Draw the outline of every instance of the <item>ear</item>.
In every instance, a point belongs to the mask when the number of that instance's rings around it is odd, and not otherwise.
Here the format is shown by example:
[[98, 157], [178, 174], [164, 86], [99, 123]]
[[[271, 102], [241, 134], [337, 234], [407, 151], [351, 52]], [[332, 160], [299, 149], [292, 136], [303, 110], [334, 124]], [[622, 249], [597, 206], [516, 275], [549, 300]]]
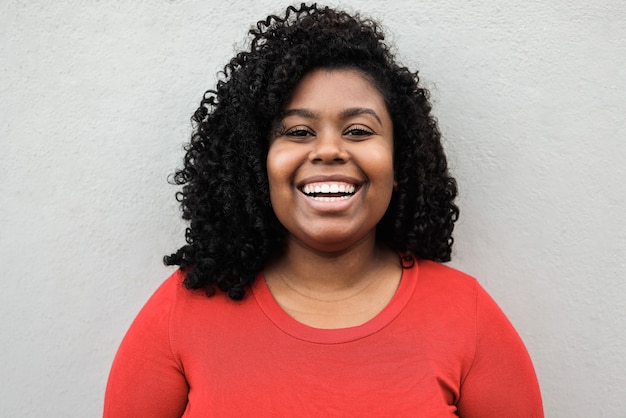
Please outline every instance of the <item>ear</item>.
[[393, 186], [393, 190], [396, 191], [398, 190], [398, 183], [396, 179], [394, 177]]

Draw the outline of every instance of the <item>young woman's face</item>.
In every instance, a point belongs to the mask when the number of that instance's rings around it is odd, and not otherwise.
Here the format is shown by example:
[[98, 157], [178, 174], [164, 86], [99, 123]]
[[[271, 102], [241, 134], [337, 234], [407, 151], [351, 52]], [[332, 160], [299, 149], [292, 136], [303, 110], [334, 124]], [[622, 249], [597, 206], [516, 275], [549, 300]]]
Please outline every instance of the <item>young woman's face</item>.
[[317, 251], [330, 252], [345, 250], [365, 240], [375, 240], [375, 227], [388, 208], [394, 185], [393, 156], [393, 125], [382, 96], [366, 77], [352, 69], [331, 70], [319, 69], [306, 74], [295, 88], [280, 118], [276, 123], [276, 131], [270, 140], [267, 164], [271, 201], [275, 214], [288, 232], [288, 238]]

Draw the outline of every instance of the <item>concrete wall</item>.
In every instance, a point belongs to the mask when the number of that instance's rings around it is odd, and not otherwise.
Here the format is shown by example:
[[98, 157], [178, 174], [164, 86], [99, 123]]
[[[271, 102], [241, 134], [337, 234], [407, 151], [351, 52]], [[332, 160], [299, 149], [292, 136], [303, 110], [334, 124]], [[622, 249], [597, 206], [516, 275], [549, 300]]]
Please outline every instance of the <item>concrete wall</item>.
[[[270, 12], [281, 12], [283, 1], [60, 1], [56, 2], [4, 0], [0, 5], [0, 367], [0, 417], [98, 417], [109, 367], [119, 342], [138, 309], [171, 269], [161, 265], [161, 257], [181, 244], [184, 229], [167, 175], [181, 162], [182, 146], [191, 131], [189, 119], [203, 92], [214, 84], [215, 74], [244, 40], [247, 27]], [[395, 0], [389, 4], [370, 0], [338, 3], [382, 20], [405, 63], [420, 69], [424, 83], [430, 88], [461, 194], [462, 217], [458, 227], [454, 265], [478, 277], [515, 324], [535, 361], [548, 417], [626, 417], [626, 233], [625, 208], [626, 3], [619, 1], [525, 1]]]

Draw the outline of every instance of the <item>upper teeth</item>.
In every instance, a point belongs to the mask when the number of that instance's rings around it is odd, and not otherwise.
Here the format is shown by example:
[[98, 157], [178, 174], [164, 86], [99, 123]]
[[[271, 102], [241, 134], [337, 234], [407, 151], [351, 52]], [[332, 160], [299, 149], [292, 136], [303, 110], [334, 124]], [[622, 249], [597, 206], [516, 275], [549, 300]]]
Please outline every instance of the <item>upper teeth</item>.
[[309, 184], [305, 185], [302, 189], [305, 194], [317, 194], [321, 193], [325, 194], [332, 193], [342, 193], [353, 194], [356, 189], [355, 185], [342, 183], [318, 183], [314, 184]]

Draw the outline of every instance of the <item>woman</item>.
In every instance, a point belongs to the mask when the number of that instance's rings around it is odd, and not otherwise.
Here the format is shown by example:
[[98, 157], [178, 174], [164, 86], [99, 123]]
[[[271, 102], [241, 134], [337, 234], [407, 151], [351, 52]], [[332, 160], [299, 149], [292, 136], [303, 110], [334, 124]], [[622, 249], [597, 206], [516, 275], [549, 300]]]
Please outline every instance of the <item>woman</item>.
[[419, 86], [417, 74], [397, 64], [376, 22], [327, 8], [303, 5], [288, 8], [284, 17], [270, 16], [251, 30], [250, 50], [239, 54], [227, 65], [216, 89], [207, 92], [194, 116], [197, 128], [188, 147], [183, 168], [176, 173], [184, 219], [188, 220], [187, 243], [164, 262], [181, 266], [146, 303], [123, 340], [113, 365], [106, 392], [105, 417], [305, 416], [542, 417], [541, 399], [533, 367], [520, 338], [500, 310], [473, 278], [439, 264], [450, 259], [453, 226], [458, 216], [455, 180], [450, 176], [426, 89]]

